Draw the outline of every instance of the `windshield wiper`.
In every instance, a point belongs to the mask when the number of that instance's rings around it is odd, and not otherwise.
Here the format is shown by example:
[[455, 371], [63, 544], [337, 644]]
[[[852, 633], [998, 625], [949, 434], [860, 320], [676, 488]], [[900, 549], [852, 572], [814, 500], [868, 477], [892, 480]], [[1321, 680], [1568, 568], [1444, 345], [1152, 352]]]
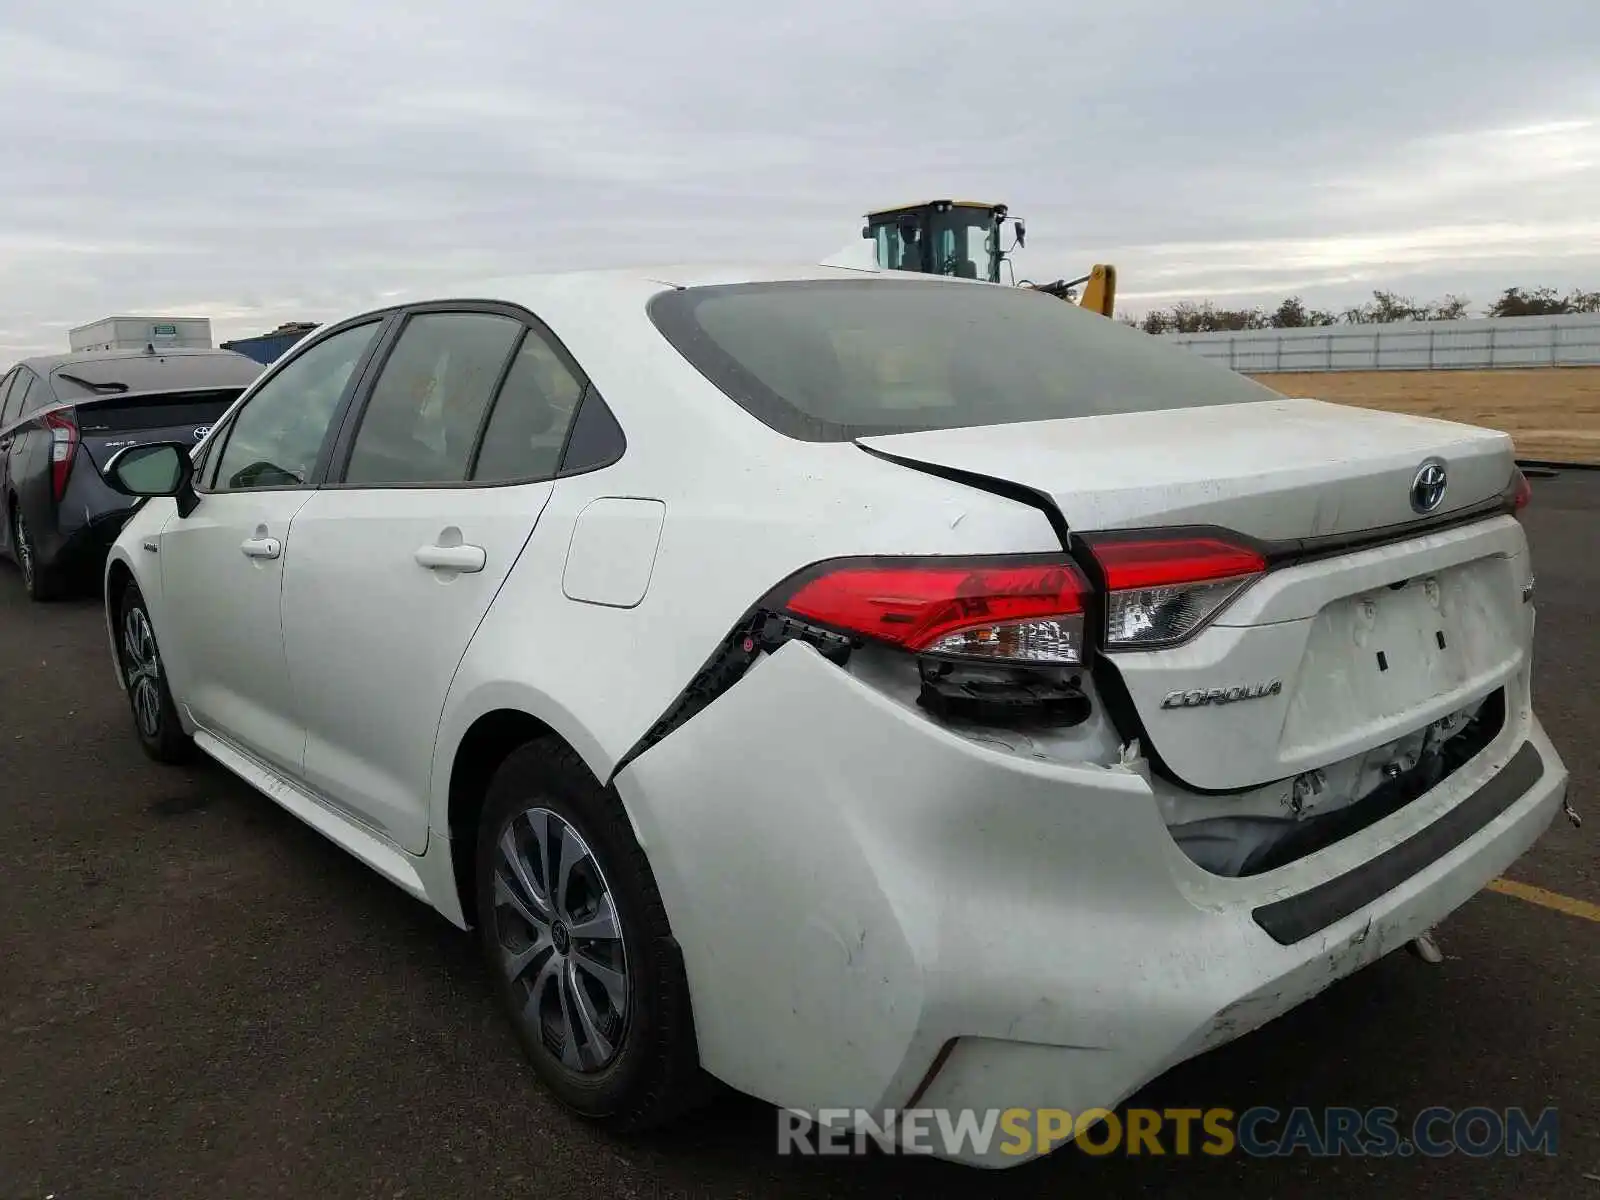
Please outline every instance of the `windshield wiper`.
[[117, 394], [129, 392], [129, 385], [116, 381], [96, 383], [66, 372], [57, 372], [56, 377], [99, 394]]

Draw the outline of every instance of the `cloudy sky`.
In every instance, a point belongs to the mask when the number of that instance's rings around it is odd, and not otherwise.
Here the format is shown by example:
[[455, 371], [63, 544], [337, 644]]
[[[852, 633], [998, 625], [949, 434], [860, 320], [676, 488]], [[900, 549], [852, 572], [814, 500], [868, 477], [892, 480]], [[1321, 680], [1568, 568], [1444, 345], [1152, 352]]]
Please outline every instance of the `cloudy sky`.
[[1095, 260], [1117, 263], [1127, 312], [1188, 297], [1250, 304], [1298, 291], [1316, 306], [1340, 307], [1383, 285], [1424, 299], [1455, 291], [1482, 305], [1509, 284], [1600, 287], [1600, 4], [1592, 0], [1276, 0], [1095, 0], [754, 3], [618, 0], [588, 9], [552, 0], [137, 0], [6, 0], [0, 41], [0, 358], [65, 349], [67, 327], [117, 312], [210, 315], [218, 339], [260, 332], [288, 319], [320, 320], [436, 283], [544, 269], [733, 258], [819, 260], [854, 240], [866, 208], [937, 194], [1008, 201], [1030, 223], [1019, 271], [1038, 279], [1080, 274]]

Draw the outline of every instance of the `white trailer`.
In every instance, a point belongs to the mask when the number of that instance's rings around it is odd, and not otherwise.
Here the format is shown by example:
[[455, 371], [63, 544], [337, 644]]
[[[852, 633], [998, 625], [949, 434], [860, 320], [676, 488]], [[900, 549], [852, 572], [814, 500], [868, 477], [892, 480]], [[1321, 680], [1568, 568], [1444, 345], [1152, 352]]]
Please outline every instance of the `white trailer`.
[[126, 349], [142, 349], [148, 345], [158, 350], [178, 348], [212, 349], [214, 345], [209, 318], [160, 316], [112, 316], [71, 329], [69, 333], [69, 346], [72, 351]]

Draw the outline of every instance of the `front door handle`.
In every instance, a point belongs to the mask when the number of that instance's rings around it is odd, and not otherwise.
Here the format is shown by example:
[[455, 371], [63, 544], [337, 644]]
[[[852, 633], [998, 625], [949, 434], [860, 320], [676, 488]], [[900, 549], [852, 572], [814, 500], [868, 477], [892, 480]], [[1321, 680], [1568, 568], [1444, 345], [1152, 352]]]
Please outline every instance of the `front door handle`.
[[469, 544], [461, 544], [448, 546], [435, 544], [421, 547], [414, 554], [415, 562], [429, 570], [473, 573], [482, 571], [486, 564], [486, 553], [483, 547]]
[[244, 540], [241, 544], [241, 551], [248, 557], [256, 559], [275, 559], [279, 557], [282, 549], [281, 542], [277, 539], [269, 537], [252, 537]]

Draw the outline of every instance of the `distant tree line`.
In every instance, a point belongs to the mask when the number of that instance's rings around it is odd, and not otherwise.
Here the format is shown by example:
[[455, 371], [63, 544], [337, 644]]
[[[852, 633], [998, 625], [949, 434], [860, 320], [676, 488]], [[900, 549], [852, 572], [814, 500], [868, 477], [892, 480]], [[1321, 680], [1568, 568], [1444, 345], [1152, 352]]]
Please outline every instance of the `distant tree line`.
[[[1372, 301], [1337, 312], [1307, 307], [1299, 295], [1286, 298], [1273, 310], [1219, 308], [1211, 302], [1182, 301], [1167, 309], [1155, 309], [1141, 318], [1125, 317], [1124, 322], [1152, 334], [1187, 333], [1380, 324], [1408, 321], [1453, 320], [1471, 316], [1469, 300], [1449, 293], [1441, 300], [1419, 303], [1390, 291], [1374, 290]], [[1491, 318], [1600, 312], [1600, 291], [1586, 292], [1576, 289], [1564, 295], [1549, 287], [1527, 289], [1510, 287], [1482, 314]]]

